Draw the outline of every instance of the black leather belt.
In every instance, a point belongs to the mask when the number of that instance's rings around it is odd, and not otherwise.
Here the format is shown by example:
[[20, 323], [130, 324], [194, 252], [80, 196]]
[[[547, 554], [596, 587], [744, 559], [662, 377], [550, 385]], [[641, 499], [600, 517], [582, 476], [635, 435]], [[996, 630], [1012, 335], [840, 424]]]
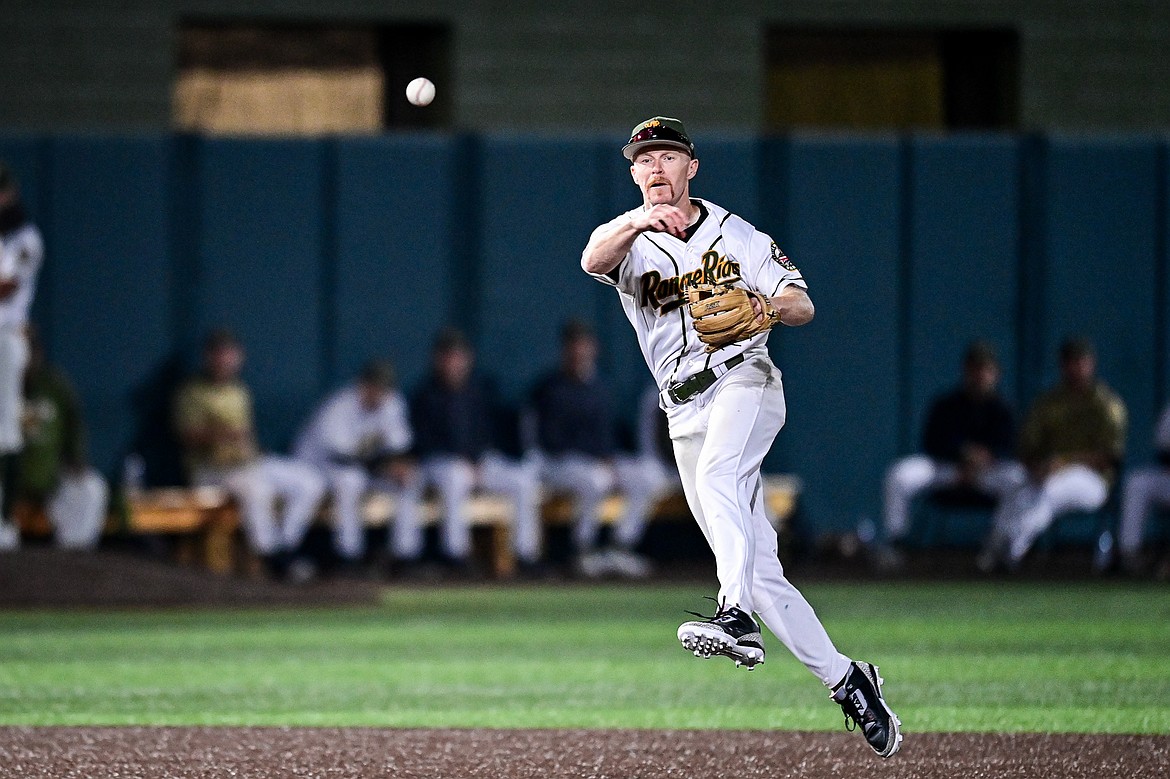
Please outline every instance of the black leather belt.
[[670, 400], [677, 405], [686, 403], [713, 385], [717, 379], [744, 361], [744, 355], [740, 353], [719, 365], [708, 368], [695, 374], [683, 381], [672, 384], [667, 388], [666, 393]]

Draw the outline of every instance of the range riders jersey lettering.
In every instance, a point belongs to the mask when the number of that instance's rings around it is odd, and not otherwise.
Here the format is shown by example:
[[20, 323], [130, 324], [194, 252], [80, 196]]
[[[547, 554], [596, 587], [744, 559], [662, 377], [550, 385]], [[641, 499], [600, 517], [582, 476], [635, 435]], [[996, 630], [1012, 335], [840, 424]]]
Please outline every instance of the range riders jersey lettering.
[[[590, 274], [595, 278], [618, 289], [625, 314], [635, 329], [641, 350], [660, 390], [740, 354], [765, 349], [767, 332], [746, 341], [735, 343], [709, 354], [694, 331], [682, 290], [687, 285], [700, 282], [729, 283], [773, 297], [790, 285], [808, 289], [801, 273], [768, 236], [741, 218], [708, 201], [695, 199], [707, 212], [683, 240], [665, 232], [643, 232], [634, 241], [629, 252], [610, 274]], [[637, 213], [636, 208], [597, 228], [593, 236], [604, 234]]]
[[641, 302], [661, 311], [658, 313], [669, 313], [685, 303], [685, 288], [702, 283], [714, 284], [735, 282], [741, 280], [739, 264], [712, 250], [703, 255], [700, 268], [685, 274], [664, 279], [657, 270], [648, 271], [641, 276], [640, 282]]

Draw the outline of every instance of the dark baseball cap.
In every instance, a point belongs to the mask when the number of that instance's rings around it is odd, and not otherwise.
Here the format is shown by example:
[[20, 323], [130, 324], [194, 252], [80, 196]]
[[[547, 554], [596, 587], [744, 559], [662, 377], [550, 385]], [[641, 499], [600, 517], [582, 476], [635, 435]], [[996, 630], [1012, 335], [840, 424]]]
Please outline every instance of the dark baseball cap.
[[621, 151], [627, 159], [632, 159], [641, 150], [648, 147], [671, 147], [684, 151], [694, 158], [695, 148], [680, 120], [661, 116], [656, 116], [634, 127], [629, 141]]
[[561, 338], [562, 344], [569, 344], [584, 339], [595, 339], [596, 337], [594, 330], [588, 323], [583, 320], [577, 319], [570, 319], [564, 323], [561, 332]]
[[204, 340], [204, 351], [211, 352], [224, 348], [241, 348], [242, 344], [234, 331], [227, 327], [216, 327], [209, 332]]
[[966, 350], [964, 357], [964, 365], [969, 366], [977, 366], [998, 365], [998, 358], [994, 347], [988, 341], [978, 340], [971, 343]]
[[444, 327], [436, 336], [434, 343], [434, 352], [438, 354], [445, 354], [455, 350], [471, 351], [471, 343], [465, 334], [459, 329], [455, 327]]
[[366, 361], [360, 370], [358, 378], [363, 383], [385, 389], [393, 388], [396, 380], [394, 368], [390, 361], [382, 358], [373, 358]]
[[1093, 344], [1088, 338], [1080, 336], [1069, 336], [1064, 339], [1059, 347], [1059, 356], [1061, 361], [1065, 362], [1086, 357], [1091, 357], [1095, 356], [1095, 350]]

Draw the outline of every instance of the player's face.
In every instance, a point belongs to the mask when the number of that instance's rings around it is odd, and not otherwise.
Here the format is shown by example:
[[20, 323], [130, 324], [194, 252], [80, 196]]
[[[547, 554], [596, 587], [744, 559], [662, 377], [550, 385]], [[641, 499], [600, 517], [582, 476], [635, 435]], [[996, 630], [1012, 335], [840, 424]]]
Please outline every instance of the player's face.
[[209, 372], [215, 381], [230, 381], [238, 377], [242, 367], [244, 356], [243, 351], [240, 347], [233, 345], [221, 345], [208, 352], [207, 359]]
[[1087, 387], [1094, 381], [1096, 369], [1096, 360], [1092, 354], [1083, 354], [1064, 360], [1061, 366], [1064, 379], [1067, 384], [1076, 387]]
[[437, 354], [435, 360], [436, 371], [440, 379], [447, 387], [460, 387], [465, 384], [470, 374], [473, 362], [470, 351], [460, 348], [451, 348]]
[[632, 160], [631, 173], [635, 182], [643, 193], [644, 203], [648, 206], [664, 204], [677, 205], [689, 198], [689, 182], [697, 173], [698, 161], [682, 151], [672, 148], [651, 149], [640, 151]]
[[363, 381], [359, 383], [359, 397], [362, 407], [368, 411], [373, 411], [379, 408], [384, 401], [388, 393], [387, 389], [381, 383], [370, 381]]
[[966, 384], [969, 390], [978, 395], [988, 395], [994, 392], [999, 382], [1000, 376], [999, 366], [991, 362], [978, 362], [966, 366], [964, 375]]
[[591, 337], [577, 337], [565, 344], [564, 350], [565, 362], [570, 373], [581, 378], [588, 378], [595, 372], [598, 349], [597, 341]]

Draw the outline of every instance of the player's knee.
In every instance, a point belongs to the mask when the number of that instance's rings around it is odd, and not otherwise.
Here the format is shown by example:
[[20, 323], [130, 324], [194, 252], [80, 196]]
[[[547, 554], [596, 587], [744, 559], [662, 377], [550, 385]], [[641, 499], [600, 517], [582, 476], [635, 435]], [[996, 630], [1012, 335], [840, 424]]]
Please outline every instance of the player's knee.
[[331, 486], [333, 494], [340, 500], [352, 500], [360, 496], [366, 489], [368, 478], [362, 473], [358, 471], [346, 471], [334, 475]]

